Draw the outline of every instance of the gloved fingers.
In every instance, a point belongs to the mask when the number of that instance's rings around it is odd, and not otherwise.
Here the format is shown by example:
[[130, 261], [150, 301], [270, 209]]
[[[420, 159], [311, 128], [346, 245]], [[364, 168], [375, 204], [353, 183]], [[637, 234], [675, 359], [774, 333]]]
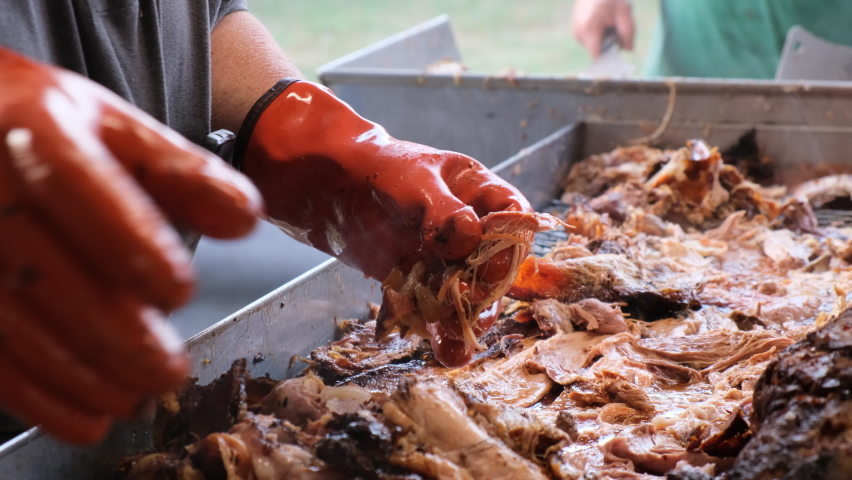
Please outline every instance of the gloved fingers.
[[21, 372], [0, 348], [0, 387], [0, 404], [12, 414], [21, 420], [32, 425], [37, 423], [47, 432], [61, 440], [76, 444], [94, 444], [106, 435], [110, 425], [110, 418], [104, 415], [87, 413], [69, 404], [41, 387], [34, 381]]
[[[533, 212], [532, 207], [519, 191], [472, 159], [459, 154], [451, 154], [441, 173], [453, 194], [461, 201], [470, 206], [481, 219], [492, 213], [510, 211]], [[514, 255], [511, 247], [492, 254], [488, 261], [477, 269], [477, 277], [489, 283], [495, 283], [503, 279], [509, 272]], [[488, 234], [489, 230], [485, 224], [481, 226], [483, 233]]]
[[446, 152], [447, 157], [441, 172], [443, 178], [452, 193], [463, 203], [471, 206], [480, 218], [490, 213], [505, 211], [519, 211], [532, 212], [533, 210], [529, 203], [517, 189], [471, 158], [452, 152]]
[[504, 279], [509, 274], [514, 256], [513, 248], [507, 248], [497, 252], [482, 265], [477, 269], [476, 274], [478, 278], [489, 284], [494, 284]]
[[18, 371], [58, 398], [81, 411], [97, 414], [111, 414], [127, 419], [133, 418], [144, 401], [141, 396], [115, 386], [89, 367], [85, 365], [62, 344], [23, 305], [5, 291], [0, 291], [0, 338], [8, 340], [3, 343], [3, 352], [9, 362], [15, 365]]
[[[426, 324], [426, 328], [430, 335], [430, 343], [436, 358], [445, 366], [449, 368], [455, 368], [467, 365], [471, 360], [475, 352], [473, 348], [468, 348], [465, 343], [460, 319], [456, 313], [452, 313], [451, 315], [436, 322]], [[488, 331], [500, 315], [499, 301], [481, 313], [472, 326], [473, 333], [478, 337]]]
[[[9, 154], [11, 170], [19, 183], [26, 201], [34, 204], [51, 227], [52, 232], [84, 260], [86, 268], [100, 277], [106, 284], [137, 293], [142, 299], [168, 311], [186, 302], [191, 294], [194, 280], [190, 263], [191, 257], [176, 233], [166, 221], [153, 202], [97, 138], [58, 115], [33, 119], [42, 122], [37, 129], [13, 129], [2, 139]], [[73, 138], [63, 132], [75, 132]]]
[[457, 368], [462, 367], [468, 364], [472, 358], [474, 353], [472, 349], [466, 349], [464, 338], [459, 318], [454, 312], [449, 318], [426, 324], [426, 328], [430, 335], [430, 344], [437, 360], [446, 367], [451, 368]]
[[[372, 183], [373, 189], [370, 202], [376, 202], [386, 217], [381, 219], [375, 224], [389, 223], [400, 226], [400, 235], [407, 237], [416, 235], [415, 239], [423, 247], [405, 252], [409, 255], [420, 251], [443, 260], [459, 260], [465, 258], [478, 246], [482, 232], [482, 226], [473, 209], [454, 196], [436, 169], [429, 168], [409, 169], [410, 178], [403, 182], [399, 180], [399, 176], [383, 171], [377, 178], [367, 179]], [[377, 205], [358, 205], [353, 212], [362, 215], [374, 209]], [[400, 257], [397, 262], [405, 259]]]
[[153, 198], [170, 219], [178, 225], [215, 238], [234, 238], [246, 235], [253, 229], [263, 208], [261, 196], [255, 186], [242, 174], [231, 168], [216, 156], [194, 145], [176, 133], [147, 118], [140, 118], [130, 112], [108, 107], [102, 118], [101, 138], [113, 154]]
[[471, 207], [461, 205], [461, 208], [448, 213], [445, 209], [427, 208], [421, 234], [424, 244], [424, 249], [442, 260], [460, 260], [465, 258], [473, 252], [480, 244], [482, 233], [482, 226], [479, 219]]
[[[160, 314], [123, 293], [98, 285], [66, 252], [27, 209], [20, 207], [0, 214], [0, 230], [4, 233], [0, 248], [0, 263], [4, 266], [3, 287], [22, 302], [69, 350], [112, 383], [142, 394], [155, 394], [177, 386], [183, 381], [188, 371], [188, 366], [179, 337], [168, 327]], [[9, 204], [2, 199], [5, 191], [0, 184], [0, 206]]]

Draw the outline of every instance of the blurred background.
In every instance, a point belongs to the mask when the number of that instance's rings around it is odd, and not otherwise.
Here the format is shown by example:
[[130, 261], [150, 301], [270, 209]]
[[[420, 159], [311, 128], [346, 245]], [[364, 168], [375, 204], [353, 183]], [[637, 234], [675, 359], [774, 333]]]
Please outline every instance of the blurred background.
[[[249, 8], [269, 29], [288, 55], [310, 80], [317, 81], [316, 69], [326, 63], [442, 14], [449, 16], [464, 63], [471, 72], [496, 74], [511, 66], [519, 74], [572, 75], [589, 65], [592, 57], [574, 40], [571, 31], [572, 0], [419, 0], [415, 2], [402, 2], [398, 0], [249, 0]], [[172, 316], [171, 320], [185, 339], [215, 323], [327, 259], [325, 255], [296, 242], [265, 222], [249, 238], [234, 242], [202, 240], [196, 253], [195, 261], [199, 279], [198, 291], [192, 303]], [[640, 71], [658, 15], [659, 0], [632, 0], [637, 29], [634, 52], [625, 52], [624, 57]]]

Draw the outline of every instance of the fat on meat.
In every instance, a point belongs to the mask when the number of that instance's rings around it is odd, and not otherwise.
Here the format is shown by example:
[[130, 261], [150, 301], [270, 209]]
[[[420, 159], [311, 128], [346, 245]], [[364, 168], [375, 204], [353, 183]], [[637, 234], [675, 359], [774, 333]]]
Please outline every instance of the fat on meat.
[[593, 347], [608, 337], [592, 332], [573, 332], [560, 334], [549, 339], [539, 342], [533, 347], [534, 353], [526, 363], [528, 369], [539, 372], [545, 372], [554, 382], [565, 385], [577, 380], [580, 370], [589, 365], [594, 357], [592, 355]]
[[536, 348], [530, 344], [523, 350], [508, 357], [487, 364], [481, 367], [473, 366], [454, 372], [450, 376], [452, 385], [457, 391], [480, 401], [494, 402], [504, 405], [523, 407], [529, 407], [543, 398], [553, 386], [553, 382], [546, 373], [532, 371], [526, 366], [536, 352]]

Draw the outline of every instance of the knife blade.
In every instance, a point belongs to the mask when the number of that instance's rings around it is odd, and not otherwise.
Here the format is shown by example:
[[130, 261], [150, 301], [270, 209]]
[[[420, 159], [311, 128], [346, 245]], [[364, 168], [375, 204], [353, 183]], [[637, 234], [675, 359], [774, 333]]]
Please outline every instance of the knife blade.
[[601, 55], [589, 66], [580, 72], [577, 76], [597, 78], [601, 77], [620, 78], [632, 76], [635, 70], [635, 66], [623, 59], [620, 50], [620, 43], [615, 29], [611, 27], [604, 32], [601, 44]]

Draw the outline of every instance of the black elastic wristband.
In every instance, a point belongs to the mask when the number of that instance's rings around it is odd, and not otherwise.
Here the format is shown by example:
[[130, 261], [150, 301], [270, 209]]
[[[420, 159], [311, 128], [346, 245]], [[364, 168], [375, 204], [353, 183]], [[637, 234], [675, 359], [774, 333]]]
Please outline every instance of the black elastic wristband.
[[284, 91], [292, 84], [300, 81], [299, 79], [289, 78], [284, 78], [276, 83], [273, 87], [261, 96], [252, 107], [246, 116], [237, 135], [231, 160], [231, 165], [236, 169], [241, 171], [243, 165], [244, 155], [256, 124], [267, 107]]

